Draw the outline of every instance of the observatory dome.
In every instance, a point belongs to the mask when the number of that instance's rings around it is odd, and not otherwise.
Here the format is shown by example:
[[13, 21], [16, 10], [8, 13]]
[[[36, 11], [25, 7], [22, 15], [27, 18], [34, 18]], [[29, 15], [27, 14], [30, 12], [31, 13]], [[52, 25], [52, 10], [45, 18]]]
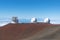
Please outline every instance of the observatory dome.
[[16, 17], [12, 17], [12, 19], [11, 23], [18, 23], [18, 18]]
[[44, 23], [50, 23], [50, 19], [49, 18], [45, 18], [44, 21]]
[[37, 20], [34, 16], [32, 19], [31, 17], [31, 23], [33, 23], [37, 22]]

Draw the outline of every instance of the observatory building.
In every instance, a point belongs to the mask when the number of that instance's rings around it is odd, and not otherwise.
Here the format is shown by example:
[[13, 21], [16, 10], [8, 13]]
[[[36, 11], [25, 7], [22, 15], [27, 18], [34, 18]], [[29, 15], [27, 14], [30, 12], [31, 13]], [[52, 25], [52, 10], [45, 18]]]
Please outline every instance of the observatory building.
[[31, 17], [31, 23], [36, 23], [37, 22], [37, 18], [33, 17], [32, 19]]
[[16, 17], [12, 17], [12, 22], [10, 23], [19, 23], [18, 18]]
[[45, 18], [44, 21], [44, 23], [50, 23], [50, 19], [49, 18]]

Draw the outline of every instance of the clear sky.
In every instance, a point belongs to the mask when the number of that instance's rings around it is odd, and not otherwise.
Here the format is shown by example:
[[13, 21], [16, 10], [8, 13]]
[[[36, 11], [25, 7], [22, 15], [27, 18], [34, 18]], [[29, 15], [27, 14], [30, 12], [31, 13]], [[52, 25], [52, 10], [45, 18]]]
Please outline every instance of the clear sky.
[[40, 18], [46, 18], [47, 17], [51, 19], [52, 20], [58, 20], [55, 22], [60, 23], [59, 21], [60, 19], [60, 0], [0, 0], [0, 17], [3, 17], [1, 18], [5, 17], [9, 17], [9, 18], [13, 16], [16, 16], [20, 18], [29, 18], [33, 17]]

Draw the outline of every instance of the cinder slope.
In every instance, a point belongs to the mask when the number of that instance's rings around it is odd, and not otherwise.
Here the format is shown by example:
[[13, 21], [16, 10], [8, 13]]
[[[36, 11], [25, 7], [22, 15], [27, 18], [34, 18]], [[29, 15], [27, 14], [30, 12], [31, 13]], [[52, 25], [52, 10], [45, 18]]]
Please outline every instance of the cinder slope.
[[[47, 36], [47, 34], [50, 35], [50, 33], [52, 33], [51, 34], [57, 31], [60, 27], [55, 27], [56, 25], [49, 24], [41, 23], [28, 23], [26, 24], [11, 24], [5, 25], [5, 26], [0, 28], [0, 40], [39, 40], [44, 38], [46, 34]], [[52, 30], [54, 31], [50, 32], [49, 34], [49, 30], [50, 31]]]
[[60, 26], [52, 26], [54, 27], [49, 27], [41, 31], [38, 32], [33, 36], [22, 40], [60, 40]]

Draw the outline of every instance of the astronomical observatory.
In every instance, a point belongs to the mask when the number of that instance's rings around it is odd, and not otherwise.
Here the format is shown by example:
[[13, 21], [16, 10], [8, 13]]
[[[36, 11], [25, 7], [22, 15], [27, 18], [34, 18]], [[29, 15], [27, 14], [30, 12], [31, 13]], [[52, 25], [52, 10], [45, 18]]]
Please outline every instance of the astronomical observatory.
[[19, 23], [18, 18], [16, 17], [12, 17], [12, 22], [10, 23], [15, 23], [13, 24], [18, 23]]
[[[31, 17], [31, 23], [37, 23], [37, 18], [33, 17], [32, 19]], [[50, 25], [50, 19], [49, 18], [45, 18], [44, 20], [45, 21], [41, 23], [49, 23]], [[38, 21], [38, 23], [39, 23], [39, 22]]]
[[45, 18], [44, 21], [44, 23], [50, 23], [50, 19], [49, 18]]
[[[19, 23], [18, 17], [12, 17], [11, 22], [1, 24], [0, 26], [2, 26], [6, 25], [10, 23], [15, 24]], [[40, 23], [42, 22], [38, 22], [37, 20], [38, 19], [34, 17], [30, 19], [32, 20], [29, 22], [34, 23]], [[45, 18], [44, 21], [44, 22], [41, 23], [48, 23], [50, 24], [50, 19], [49, 18]]]
[[31, 17], [31, 23], [36, 23], [37, 22], [37, 18], [33, 17], [32, 19]]

